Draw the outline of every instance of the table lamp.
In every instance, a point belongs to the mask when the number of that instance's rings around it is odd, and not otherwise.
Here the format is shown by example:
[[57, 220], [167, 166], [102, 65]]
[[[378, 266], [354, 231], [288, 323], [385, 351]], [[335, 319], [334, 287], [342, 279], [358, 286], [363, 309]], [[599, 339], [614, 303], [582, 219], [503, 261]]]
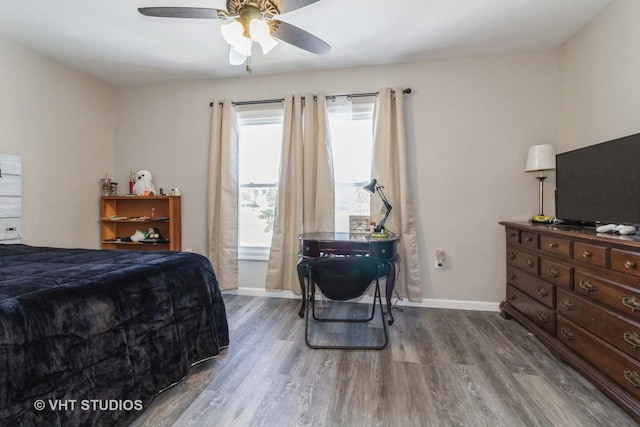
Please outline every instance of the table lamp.
[[545, 144], [541, 145], [531, 146], [528, 151], [525, 172], [539, 172], [539, 175], [535, 178], [539, 180], [539, 213], [531, 218], [531, 222], [536, 223], [548, 223], [552, 221], [552, 217], [548, 216], [543, 213], [543, 182], [547, 177], [543, 175], [543, 171], [548, 170], [554, 170], [556, 166], [555, 150], [551, 144]]
[[383, 218], [377, 225], [374, 230], [371, 234], [372, 237], [383, 238], [389, 237], [385, 229], [385, 223], [387, 219], [392, 208], [382, 191], [383, 186], [377, 183], [377, 179], [373, 178], [370, 183], [362, 187], [364, 189], [373, 194], [377, 192], [380, 196], [382, 200], [386, 210], [386, 212]]

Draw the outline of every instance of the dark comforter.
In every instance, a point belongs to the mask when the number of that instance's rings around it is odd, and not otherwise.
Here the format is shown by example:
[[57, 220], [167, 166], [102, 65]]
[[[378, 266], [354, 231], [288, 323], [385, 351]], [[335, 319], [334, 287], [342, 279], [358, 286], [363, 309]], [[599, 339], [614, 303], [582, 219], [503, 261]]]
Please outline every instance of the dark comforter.
[[225, 308], [211, 264], [205, 257], [190, 253], [86, 250], [33, 247], [22, 245], [0, 245], [0, 425], [123, 425], [133, 420], [158, 392], [184, 377], [192, 364], [217, 355], [228, 343], [228, 331]]

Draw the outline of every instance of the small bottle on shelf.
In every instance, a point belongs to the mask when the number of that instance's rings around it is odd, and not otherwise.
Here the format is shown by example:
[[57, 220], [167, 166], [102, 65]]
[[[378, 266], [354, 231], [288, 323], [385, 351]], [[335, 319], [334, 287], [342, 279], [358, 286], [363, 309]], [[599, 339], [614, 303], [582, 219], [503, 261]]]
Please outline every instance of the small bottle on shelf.
[[155, 208], [152, 208], [151, 211], [151, 217], [150, 215], [151, 220], [155, 220], [156, 219], [156, 215]]

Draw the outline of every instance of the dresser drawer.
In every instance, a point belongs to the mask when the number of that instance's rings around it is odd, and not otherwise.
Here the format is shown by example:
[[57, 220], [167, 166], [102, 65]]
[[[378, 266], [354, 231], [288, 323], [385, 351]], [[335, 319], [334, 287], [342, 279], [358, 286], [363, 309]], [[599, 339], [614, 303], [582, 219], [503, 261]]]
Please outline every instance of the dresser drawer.
[[556, 254], [560, 256], [571, 257], [572, 241], [567, 239], [560, 238], [553, 236], [542, 235], [540, 238], [540, 249], [543, 251]]
[[507, 294], [506, 298], [507, 302], [529, 318], [533, 322], [541, 328], [551, 334], [555, 334], [556, 325], [555, 316], [555, 312], [550, 308], [542, 304], [530, 297], [525, 293], [510, 285], [507, 285]]
[[620, 315], [595, 304], [587, 299], [558, 288], [557, 295], [557, 299], [558, 315], [563, 316], [633, 357], [640, 360], [640, 324], [629, 320]]
[[512, 247], [507, 247], [507, 263], [522, 269], [532, 274], [539, 275], [539, 258], [535, 255], [531, 254], [527, 252], [521, 251]]
[[541, 258], [540, 263], [540, 277], [556, 285], [569, 289], [571, 289], [572, 283], [572, 268], [565, 265], [548, 260], [544, 258]]
[[618, 384], [636, 399], [640, 399], [640, 363], [627, 355], [619, 351], [604, 341], [596, 337], [559, 314], [557, 321], [557, 336], [560, 341], [605, 375]]
[[631, 319], [640, 322], [640, 290], [635, 289], [619, 284], [615, 282], [599, 278], [583, 271], [576, 269], [574, 273], [574, 291], [591, 299], [604, 304], [621, 313]]
[[606, 267], [607, 265], [607, 258], [608, 248], [604, 247], [581, 242], [574, 242], [573, 254], [573, 258], [579, 261], [586, 262], [595, 265]]
[[612, 249], [611, 254], [611, 268], [615, 270], [623, 272], [637, 276], [640, 276], [640, 254], [617, 249]]
[[516, 244], [520, 244], [520, 231], [516, 229], [510, 228], [506, 228], [506, 241], [507, 243]]
[[521, 241], [520, 243], [525, 246], [529, 247], [533, 249], [538, 249], [539, 236], [537, 233], [522, 231], [521, 234]]
[[555, 286], [539, 278], [512, 266], [507, 266], [507, 283], [509, 283], [533, 298], [551, 308], [554, 308], [555, 298]]

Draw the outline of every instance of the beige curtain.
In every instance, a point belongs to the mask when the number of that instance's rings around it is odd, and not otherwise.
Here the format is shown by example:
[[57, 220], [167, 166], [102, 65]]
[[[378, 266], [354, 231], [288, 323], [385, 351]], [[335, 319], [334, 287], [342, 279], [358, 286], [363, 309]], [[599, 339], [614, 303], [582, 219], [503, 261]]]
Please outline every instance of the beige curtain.
[[[399, 294], [414, 302], [421, 302], [423, 297], [418, 251], [414, 206], [408, 172], [408, 160], [402, 88], [386, 88], [379, 90], [374, 113], [374, 148], [372, 168], [372, 175], [383, 186], [385, 195], [393, 207], [385, 227], [399, 237], [398, 247], [400, 258], [399, 274], [395, 286]], [[381, 197], [371, 196], [371, 210], [372, 218], [378, 218], [382, 207]]]
[[208, 254], [214, 268], [221, 290], [238, 289], [238, 153], [239, 135], [236, 112], [232, 102], [228, 100], [221, 101], [215, 100], [212, 105], [208, 175]]
[[276, 213], [271, 247], [267, 270], [266, 289], [271, 291], [280, 290], [291, 290], [297, 294], [301, 293], [296, 270], [298, 260], [299, 246], [298, 236], [303, 232], [334, 231], [334, 209], [335, 203], [331, 144], [326, 105], [324, 94], [306, 94], [286, 96], [284, 103], [283, 141]]

